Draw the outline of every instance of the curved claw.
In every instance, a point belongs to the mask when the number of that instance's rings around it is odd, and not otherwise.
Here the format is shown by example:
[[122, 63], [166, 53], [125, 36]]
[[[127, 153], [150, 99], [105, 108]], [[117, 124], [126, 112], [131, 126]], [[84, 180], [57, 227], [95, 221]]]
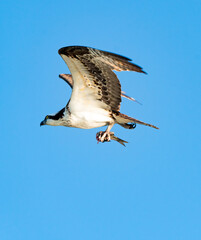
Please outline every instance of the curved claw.
[[96, 138], [99, 144], [100, 141], [101, 142], [109, 142], [110, 140], [110, 135], [111, 133], [101, 131], [96, 134]]
[[106, 142], [110, 142], [110, 140], [113, 140], [118, 142], [122, 145], [125, 146], [125, 143], [129, 143], [128, 142], [119, 138], [115, 136], [114, 137], [114, 132], [107, 133], [102, 131], [101, 131], [96, 134], [96, 139], [98, 142], [96, 143], [102, 142], [102, 143]]

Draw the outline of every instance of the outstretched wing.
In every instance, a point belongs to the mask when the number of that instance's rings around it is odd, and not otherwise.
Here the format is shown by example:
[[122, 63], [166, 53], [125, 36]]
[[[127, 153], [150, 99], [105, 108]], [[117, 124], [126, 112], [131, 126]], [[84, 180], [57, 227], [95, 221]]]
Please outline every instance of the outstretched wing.
[[107, 52], [91, 48], [85, 47], [75, 46], [70, 47], [66, 47], [59, 49], [59, 53], [64, 60], [68, 66], [72, 74], [73, 82], [73, 89], [69, 107], [73, 107], [75, 109], [77, 105], [80, 109], [84, 108], [89, 105], [92, 106], [100, 107], [107, 110], [112, 110], [117, 111], [120, 109], [121, 97], [121, 86], [119, 81], [116, 75], [112, 70], [123, 71], [134, 71], [143, 72], [142, 68], [130, 62], [131, 60], [122, 56]]
[[[73, 87], [73, 82], [72, 75], [70, 74], [59, 74], [59, 77], [65, 81], [72, 89]], [[121, 91], [121, 96], [128, 99], [132, 101], [135, 101], [137, 103], [141, 104], [141, 103], [137, 101], [137, 100], [132, 97], [129, 96], [124, 93], [126, 92]]]

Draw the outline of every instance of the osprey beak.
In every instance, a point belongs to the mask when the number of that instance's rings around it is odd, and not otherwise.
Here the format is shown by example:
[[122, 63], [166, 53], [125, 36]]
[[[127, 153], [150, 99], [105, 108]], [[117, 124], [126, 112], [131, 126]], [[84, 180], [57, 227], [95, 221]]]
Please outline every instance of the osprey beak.
[[44, 119], [40, 124], [40, 126], [45, 125], [46, 125], [46, 121]]

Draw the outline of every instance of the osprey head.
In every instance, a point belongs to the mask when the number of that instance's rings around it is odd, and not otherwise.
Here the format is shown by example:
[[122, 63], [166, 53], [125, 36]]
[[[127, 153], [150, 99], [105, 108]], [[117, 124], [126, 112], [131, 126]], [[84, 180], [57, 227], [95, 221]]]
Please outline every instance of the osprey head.
[[40, 126], [47, 125], [54, 125], [52, 126], [58, 125], [56, 124], [57, 120], [52, 118], [55, 117], [51, 115], [47, 115], [44, 120], [40, 123]]
[[40, 123], [40, 126], [44, 125], [48, 125], [57, 126], [63, 125], [62, 122], [63, 122], [62, 120], [64, 116], [64, 114], [65, 108], [64, 108], [57, 113], [58, 114], [52, 115], [47, 115], [44, 120]]

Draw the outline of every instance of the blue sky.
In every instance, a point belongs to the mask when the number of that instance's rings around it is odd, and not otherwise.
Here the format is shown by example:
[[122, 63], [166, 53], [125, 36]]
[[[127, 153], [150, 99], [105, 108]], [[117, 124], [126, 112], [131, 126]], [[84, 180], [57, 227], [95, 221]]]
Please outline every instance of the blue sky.
[[[0, 235], [1, 240], [40, 240], [44, 239], [53, 240], [57, 239], [96, 240], [173, 240], [201, 239], [201, 153], [200, 128], [201, 50], [200, 46], [201, 38], [200, 26], [201, 18], [201, 1], [146, 1], [60, 1], [17, 1], [9, 0], [0, 2], [1, 53], [0, 58], [1, 83], [0, 94], [1, 123], [0, 128]], [[57, 52], [59, 48], [71, 45], [90, 46], [120, 54], [132, 58], [133, 62], [143, 67], [148, 75], [139, 74], [134, 72], [125, 72], [117, 73], [124, 91], [142, 102], [142, 106], [124, 99], [122, 105], [121, 112], [142, 120], [160, 126], [160, 131], [139, 125], [135, 130], [126, 130], [116, 125], [113, 129], [117, 136], [129, 142], [126, 148], [115, 142], [100, 144], [96, 144], [95, 133], [105, 128], [86, 130], [47, 126], [39, 128], [40, 121], [48, 114], [54, 113], [64, 107], [70, 96], [70, 88], [57, 75], [70, 72]]]

